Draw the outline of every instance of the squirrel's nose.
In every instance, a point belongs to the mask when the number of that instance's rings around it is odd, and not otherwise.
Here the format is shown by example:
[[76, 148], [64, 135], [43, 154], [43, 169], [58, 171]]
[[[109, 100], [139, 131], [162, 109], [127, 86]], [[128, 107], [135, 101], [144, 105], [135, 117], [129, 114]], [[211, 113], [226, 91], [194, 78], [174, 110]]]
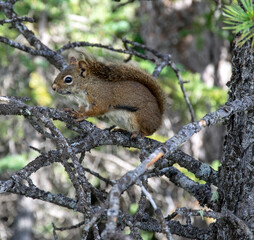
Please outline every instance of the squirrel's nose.
[[56, 84], [52, 84], [52, 88], [55, 92], [57, 89], [57, 88]]

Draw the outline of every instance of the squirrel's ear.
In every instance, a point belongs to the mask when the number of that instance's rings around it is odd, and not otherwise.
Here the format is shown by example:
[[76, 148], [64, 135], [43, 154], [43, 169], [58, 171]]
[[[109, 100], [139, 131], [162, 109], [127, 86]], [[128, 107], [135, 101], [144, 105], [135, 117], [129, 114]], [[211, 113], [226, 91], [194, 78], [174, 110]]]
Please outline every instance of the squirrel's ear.
[[78, 64], [79, 69], [86, 70], [87, 69], [87, 65], [88, 65], [86, 61], [82, 60], [80, 60], [79, 59]]
[[72, 56], [73, 57], [70, 57], [69, 61], [69, 65], [76, 65], [77, 63], [77, 59], [76, 58]]

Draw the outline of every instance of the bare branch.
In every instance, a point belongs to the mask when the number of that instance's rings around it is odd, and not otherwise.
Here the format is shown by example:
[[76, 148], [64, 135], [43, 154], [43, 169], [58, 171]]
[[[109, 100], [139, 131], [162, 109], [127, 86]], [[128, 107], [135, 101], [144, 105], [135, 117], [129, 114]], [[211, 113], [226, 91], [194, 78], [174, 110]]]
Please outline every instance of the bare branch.
[[193, 123], [195, 120], [195, 116], [193, 108], [188, 97], [185, 89], [183, 83], [184, 85], [184, 82], [180, 73], [180, 72], [175, 63], [171, 62], [170, 67], [171, 65], [171, 67], [175, 72], [177, 76], [179, 84], [183, 93], [183, 95], [189, 109], [191, 115], [191, 119]]
[[[170, 228], [172, 234], [176, 234], [184, 237], [193, 239], [202, 240], [212, 239], [211, 233], [209, 229], [201, 229], [197, 227], [190, 225], [184, 225], [182, 224], [178, 221], [167, 220], [167, 224]], [[162, 232], [161, 226], [157, 220], [153, 218], [149, 218], [145, 215], [143, 215], [143, 217], [142, 221], [136, 222], [135, 224], [138, 228], [146, 231], [157, 232]], [[133, 219], [129, 219], [129, 221], [133, 221]]]
[[71, 226], [63, 227], [58, 227], [54, 226], [54, 229], [58, 231], [62, 231], [67, 230], [78, 228], [86, 223], [84, 222], [86, 221], [83, 221], [79, 223]]
[[10, 46], [18, 49], [31, 54], [31, 55], [35, 55], [38, 56], [36, 55], [45, 56], [47, 53], [44, 51], [38, 50], [34, 50], [34, 49], [29, 47], [16, 42], [12, 40], [10, 40], [7, 38], [0, 36], [0, 42], [4, 43]]
[[[134, 140], [130, 139], [128, 134], [100, 130], [90, 123], [86, 121], [80, 122], [76, 122], [65, 113], [51, 108], [29, 106], [17, 98], [0, 97], [0, 115], [22, 115], [26, 117], [32, 117], [34, 121], [39, 122], [50, 131], [51, 135], [55, 137], [54, 141], [57, 147], [58, 151], [52, 151], [47, 154], [43, 154], [24, 168], [16, 173], [9, 182], [1, 182], [1, 190], [5, 192], [11, 192], [55, 203], [70, 208], [74, 208], [81, 212], [89, 210], [88, 218], [86, 228], [88, 231], [108, 207], [107, 214], [108, 220], [103, 235], [104, 236], [115, 234], [120, 234], [116, 224], [117, 220], [121, 215], [120, 210], [120, 198], [121, 194], [134, 184], [142, 177], [151, 163], [159, 154], [163, 154], [166, 158], [171, 157], [180, 145], [186, 141], [195, 133], [208, 126], [213, 125], [231, 116], [238, 111], [245, 111], [254, 108], [254, 96], [245, 96], [244, 98], [228, 103], [215, 112], [208, 114], [198, 122], [191, 123], [183, 127], [181, 131], [172, 138], [163, 144], [157, 143], [147, 139], [138, 138]], [[139, 146], [147, 156], [143, 162], [138, 167], [122, 176], [113, 186], [106, 201], [104, 196], [92, 189], [86, 180], [84, 170], [75, 154], [83, 151], [87, 151], [96, 146], [104, 145], [107, 144], [114, 144], [126, 146]], [[69, 176], [77, 191], [80, 190], [78, 202], [75, 200], [45, 192], [31, 185], [28, 187], [21, 184], [19, 179], [28, 179], [31, 173], [36, 171], [43, 166], [48, 165], [55, 161], [58, 161], [63, 163]], [[159, 173], [167, 175], [174, 183], [190, 192], [199, 200], [201, 204], [207, 204], [214, 208], [210, 200], [211, 193], [208, 185], [201, 186], [186, 179], [181, 173], [169, 168], [159, 168]], [[78, 129], [91, 133], [82, 136], [81, 140], [73, 142], [66, 139], [53, 124], [50, 118], [59, 119]], [[90, 206], [90, 192], [93, 191], [103, 201], [99, 209], [96, 210], [84, 208], [84, 204], [88, 203]], [[68, 158], [71, 158], [73, 166], [66, 162]], [[144, 229], [146, 225], [142, 223], [142, 227], [137, 224], [135, 226]], [[149, 154], [152, 145], [155, 149], [152, 154]], [[101, 137], [95, 138], [91, 138], [93, 134]], [[169, 225], [172, 233], [176, 230]], [[146, 145], [150, 142], [149, 149]], [[75, 178], [77, 173], [78, 179]]]
[[197, 160], [185, 153], [179, 150], [175, 150], [169, 157], [169, 159], [171, 159], [180, 165], [180, 166], [185, 168], [191, 172], [195, 174], [196, 177], [209, 183], [211, 183], [216, 186], [218, 186], [218, 172], [216, 171], [207, 164]]
[[105, 45], [97, 43], [91, 43], [82, 41], [80, 42], [72, 42], [65, 45], [59, 49], [57, 51], [58, 54], [60, 54], [65, 50], [77, 47], [94, 47], [108, 49], [108, 50], [120, 53], [122, 53], [130, 55], [134, 55], [140, 57], [140, 58], [148, 60], [152, 62], [155, 62], [155, 59], [149, 57], [134, 50], [129, 50], [117, 49], [109, 45]]
[[28, 17], [15, 17], [17, 18], [7, 19], [0, 20], [0, 25], [2, 25], [8, 23], [12, 23], [16, 21], [30, 22], [32, 23], [36, 21], [32, 18]]
[[232, 102], [229, 102], [218, 110], [212, 113], [209, 113], [205, 115], [202, 119], [193, 123], [190, 123], [186, 125], [173, 137], [164, 143], [162, 147], [160, 148], [159, 148], [161, 152], [165, 152], [165, 156], [168, 157], [172, 152], [176, 150], [176, 148], [185, 142], [194, 134], [198, 132], [202, 129], [209, 126], [215, 125], [223, 120], [225, 120], [229, 117], [233, 115], [235, 113], [239, 111], [246, 111], [252, 109], [253, 109], [254, 105], [254, 97], [252, 94], [251, 96], [247, 96], [242, 98], [243, 99], [238, 99]]
[[[146, 45], [131, 41], [127, 39], [122, 39], [123, 43], [130, 44], [135, 47], [138, 47], [152, 53], [155, 56], [160, 59], [162, 59], [166, 56], [164, 55], [166, 54], [163, 54], [154, 49], [150, 48], [147, 46]], [[168, 56], [169, 59], [171, 59], [171, 55], [169, 54], [170, 55], [165, 55]]]
[[157, 78], [163, 69], [163, 68], [167, 66], [169, 64], [165, 61], [163, 61], [158, 64], [156, 64], [156, 66], [152, 74], [153, 77], [156, 78]]
[[[4, 37], [1, 41], [13, 47], [17, 47], [19, 49], [23, 51], [26, 51], [34, 55], [38, 55], [45, 57], [49, 62], [60, 70], [63, 70], [67, 65], [62, 56], [49, 48], [45, 45], [35, 36], [33, 32], [29, 30], [23, 22], [19, 21], [12, 21], [11, 23], [12, 27], [17, 29], [26, 39], [31, 46], [35, 48], [38, 52], [35, 54], [35, 52], [30, 48], [20, 45], [22, 44], [17, 44], [10, 40], [7, 41]], [[12, 1], [4, 2], [0, 0], [0, 10], [5, 14], [7, 18], [12, 19], [17, 19], [18, 17], [15, 11], [14, 12], [13, 3], [17, 2], [16, 1]]]
[[162, 227], [163, 225], [163, 231], [165, 234], [168, 240], [173, 240], [173, 238], [171, 234], [170, 230], [164, 218], [160, 208], [159, 209], [149, 193], [143, 185], [141, 185], [141, 189], [144, 194], [147, 198], [153, 207], [158, 219], [161, 224]]
[[52, 221], [53, 231], [54, 240], [58, 240], [58, 237], [56, 233], [56, 228], [54, 223]]
[[[8, 192], [26, 196], [34, 199], [37, 199], [48, 202], [53, 203], [60, 206], [65, 207], [69, 209], [77, 209], [77, 201], [73, 199], [67, 197], [61, 194], [53, 194], [49, 192], [47, 192], [36, 187], [31, 188], [30, 185], [28, 188], [27, 186], [16, 181], [13, 181], [13, 185], [14, 184], [9, 190], [8, 188]], [[82, 212], [81, 209], [78, 209], [78, 210]]]
[[211, 201], [212, 193], [209, 185], [205, 184], [200, 184], [195, 182], [173, 167], [167, 167], [169, 168], [164, 168], [155, 174], [149, 174], [148, 177], [165, 175], [165, 176], [169, 178], [171, 182], [182, 188], [188, 192], [196, 198], [199, 202], [202, 207], [205, 203], [206, 204], [212, 209], [217, 206], [212, 202]]
[[[121, 3], [115, 6], [112, 11], [113, 11], [113, 12], [118, 10], [120, 8], [134, 2], [136, 0], [129, 0], [123, 3]], [[120, 2], [119, 0], [118, 2]]]
[[84, 168], [83, 166], [84, 171], [86, 171], [95, 176], [106, 183], [110, 185], [113, 185], [113, 181], [110, 180], [103, 177], [99, 174], [97, 172], [93, 171], [88, 168]]
[[202, 217], [212, 218], [216, 219], [216, 220], [225, 218], [230, 220], [232, 222], [236, 222], [238, 225], [249, 238], [249, 239], [253, 239], [254, 238], [253, 234], [249, 228], [243, 220], [239, 219], [236, 215], [229, 211], [227, 211], [224, 213], [217, 212], [213, 211], [199, 210], [195, 210], [184, 208], [177, 208], [176, 211], [167, 217], [168, 220], [173, 218], [177, 215], [190, 216], [198, 216], [204, 218]]

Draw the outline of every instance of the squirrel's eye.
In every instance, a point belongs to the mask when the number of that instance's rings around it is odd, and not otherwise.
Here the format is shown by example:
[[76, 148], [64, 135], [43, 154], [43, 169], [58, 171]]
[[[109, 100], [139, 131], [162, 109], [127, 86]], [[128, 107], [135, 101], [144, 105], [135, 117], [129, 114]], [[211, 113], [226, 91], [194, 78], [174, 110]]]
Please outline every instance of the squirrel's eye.
[[72, 76], [68, 75], [64, 77], [64, 82], [69, 85], [70, 84], [72, 83]]

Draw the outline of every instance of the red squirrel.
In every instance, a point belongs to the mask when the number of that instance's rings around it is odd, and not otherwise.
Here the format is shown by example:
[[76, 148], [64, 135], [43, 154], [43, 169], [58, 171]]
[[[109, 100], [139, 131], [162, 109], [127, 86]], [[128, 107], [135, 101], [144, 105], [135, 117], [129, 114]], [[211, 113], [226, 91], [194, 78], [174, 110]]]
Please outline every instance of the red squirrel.
[[163, 92], [153, 77], [141, 70], [127, 64], [107, 63], [103, 63], [91, 58], [87, 57], [81, 60], [71, 57], [68, 67], [58, 74], [52, 85], [52, 89], [58, 93], [66, 95], [72, 94], [79, 101], [79, 109], [70, 111], [71, 115], [80, 121], [88, 117], [93, 117], [105, 115], [113, 121], [119, 127], [132, 133], [132, 137], [136, 137], [139, 133], [143, 137], [153, 134], [161, 125], [165, 99]]

